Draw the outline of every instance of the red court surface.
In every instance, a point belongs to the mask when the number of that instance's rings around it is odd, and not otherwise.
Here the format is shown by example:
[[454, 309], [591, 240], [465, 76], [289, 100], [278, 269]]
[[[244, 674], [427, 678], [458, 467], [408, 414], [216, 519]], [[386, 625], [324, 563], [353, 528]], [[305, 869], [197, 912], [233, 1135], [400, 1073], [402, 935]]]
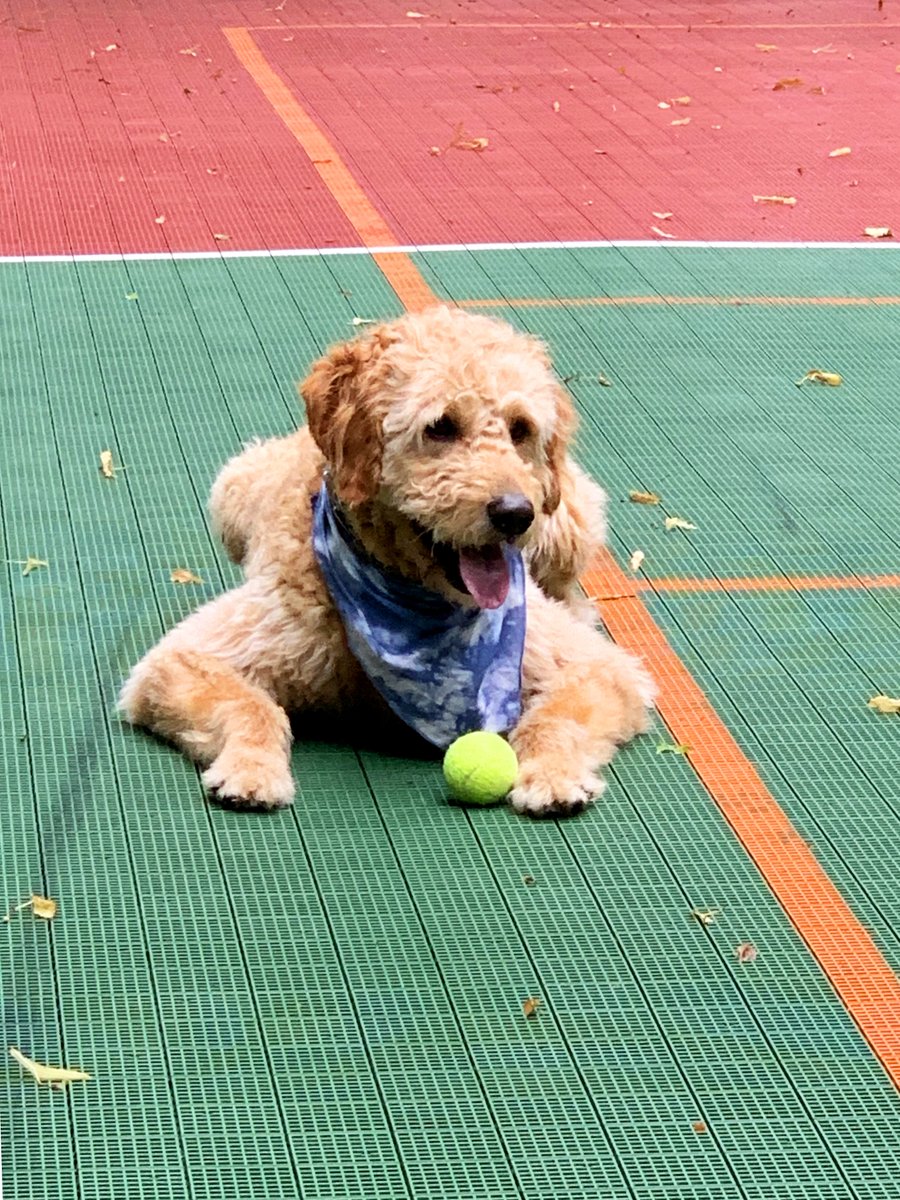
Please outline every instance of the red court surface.
[[[60, 0], [48, 6], [11, 2], [0, 27], [3, 176], [0, 250], [4, 255], [278, 249], [359, 244], [360, 237], [321, 180], [316, 165], [231, 48], [224, 29], [248, 30], [260, 54], [343, 161], [400, 243], [676, 238], [686, 240], [864, 240], [863, 229], [897, 221], [896, 163], [900, 152], [900, 20], [893, 4], [823, 2], [718, 4], [564, 2], [532, 4], [483, 0], [439, 0], [413, 8], [386, 0], [276, 4], [123, 0], [78, 5]], [[487, 138], [485, 150], [446, 148], [461, 127], [465, 139]], [[754, 202], [754, 195], [794, 198], [795, 204]]]

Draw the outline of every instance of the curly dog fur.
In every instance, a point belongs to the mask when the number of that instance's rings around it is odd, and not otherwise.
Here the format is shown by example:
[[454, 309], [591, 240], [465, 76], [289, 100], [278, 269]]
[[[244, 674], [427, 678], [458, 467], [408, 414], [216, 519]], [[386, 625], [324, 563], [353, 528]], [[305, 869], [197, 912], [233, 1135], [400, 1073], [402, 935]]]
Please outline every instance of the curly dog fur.
[[168, 633], [134, 668], [120, 695], [124, 717], [169, 740], [204, 767], [203, 783], [221, 802], [260, 808], [286, 806], [295, 795], [290, 765], [291, 728], [288, 715], [314, 711], [380, 713], [384, 706], [347, 648], [343, 627], [321, 577], [311, 544], [311, 500], [327, 469], [334, 494], [362, 547], [384, 566], [460, 603], [475, 603], [456, 574], [446, 569], [447, 553], [500, 541], [487, 509], [496, 497], [514, 495], [534, 513], [530, 527], [517, 537], [529, 566], [522, 719], [509, 736], [521, 766], [510, 803], [523, 814], [554, 815], [579, 811], [605, 786], [597, 773], [619, 746], [646, 728], [655, 690], [641, 663], [597, 631], [578, 591], [577, 579], [605, 537], [605, 494], [572, 463], [567, 452], [576, 421], [572, 405], [555, 379], [544, 345], [500, 322], [442, 306], [384, 324], [325, 353], [300, 387], [309, 424], [292, 435], [251, 445], [225, 465], [211, 491], [210, 514], [230, 556], [244, 568], [244, 583], [201, 607]]

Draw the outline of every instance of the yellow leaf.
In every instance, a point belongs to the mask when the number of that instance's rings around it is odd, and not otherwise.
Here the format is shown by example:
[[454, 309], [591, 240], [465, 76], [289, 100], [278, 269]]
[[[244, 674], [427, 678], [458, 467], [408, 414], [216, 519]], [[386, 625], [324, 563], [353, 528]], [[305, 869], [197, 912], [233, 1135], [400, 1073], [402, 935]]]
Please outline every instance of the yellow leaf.
[[230, 235], [223, 233], [214, 233], [213, 236], [215, 241], [221, 241], [230, 240]]
[[529, 997], [524, 1001], [522, 1006], [524, 1015], [527, 1019], [535, 1016], [541, 1005], [541, 1000], [536, 997]]
[[883, 714], [895, 714], [900, 713], [900, 699], [893, 698], [883, 695], [876, 695], [867, 702], [869, 707]]
[[774, 44], [758, 43], [756, 45], [757, 49], [764, 53], [768, 53], [777, 50], [778, 46]]
[[188, 56], [197, 57], [197, 47], [192, 47], [179, 50], [179, 54]]
[[560, 110], [560, 104], [558, 101], [554, 101], [552, 106], [554, 112], [558, 113]]
[[673, 99], [672, 103], [676, 105], [686, 106], [691, 104], [691, 96], [680, 96]]
[[719, 914], [721, 910], [715, 909], [692, 909], [690, 915], [691, 918], [696, 920], [704, 926], [708, 926], [715, 922], [715, 918]]
[[670, 531], [675, 529], [692, 530], [697, 528], [695, 525], [682, 518], [675, 516], [666, 517], [664, 522], [666, 530]]
[[405, 15], [407, 18], [416, 19], [424, 19], [424, 14], [420, 12], [416, 11], [407, 11]]
[[37, 1062], [29, 1058], [15, 1047], [10, 1046], [9, 1050], [12, 1058], [39, 1083], [63, 1085], [71, 1082], [92, 1080], [92, 1076], [80, 1070], [48, 1066]]
[[865, 227], [864, 232], [865, 236], [875, 239], [893, 238], [893, 234], [891, 228], [887, 227]]
[[602, 372], [598, 372], [597, 380], [600, 385], [604, 387], [612, 387], [613, 385], [611, 380]]
[[799, 387], [805, 382], [813, 382], [832, 387], [840, 386], [843, 382], [842, 376], [838, 373], [819, 370], [809, 370], [801, 379], [796, 382]]
[[765, 203], [792, 206], [797, 204], [796, 198], [791, 196], [771, 195], [761, 195], [753, 194], [753, 201], [756, 203]]
[[653, 211], [652, 215], [659, 220], [667, 220], [671, 218], [674, 214], [671, 212], [661, 212]]
[[827, 157], [834, 158], [845, 156], [851, 154], [852, 150], [850, 146], [845, 146], [832, 150]]
[[138, 294], [135, 292], [125, 294], [125, 298], [130, 301], [134, 301], [138, 299]]
[[658, 104], [658, 108], [665, 110], [669, 109], [672, 107], [670, 103], [665, 101], [659, 101]]
[[163, 215], [155, 217], [154, 222], [160, 225], [164, 224], [167, 218]]
[[629, 500], [634, 503], [649, 505], [658, 505], [662, 498], [656, 493], [645, 491], [633, 490], [629, 492]]
[[672, 126], [684, 126], [690, 123], [691, 119], [690, 117], [684, 117], [684, 118], [673, 120], [671, 123]]
[[45, 920], [51, 920], [56, 916], [58, 909], [57, 901], [51, 898], [36, 895], [32, 895], [30, 902], [30, 906], [35, 916]]
[[169, 143], [170, 139], [168, 133], [164, 132], [159, 135], [158, 140], [163, 143]]
[[118, 49], [117, 44], [113, 43], [105, 46], [105, 51], [110, 52]]
[[804, 81], [799, 77], [785, 77], [777, 81], [773, 86], [773, 90], [779, 91], [802, 86]]
[[7, 560], [23, 567], [22, 576], [28, 576], [35, 570], [44, 567], [48, 567], [49, 563], [45, 560], [41, 560], [32, 556], [28, 556], [27, 560]]
[[635, 550], [630, 557], [629, 562], [629, 567], [632, 572], [637, 572], [640, 568], [646, 557], [644, 552], [640, 550]]
[[677, 744], [673, 743], [659, 742], [656, 748], [656, 754], [671, 753], [686, 756], [691, 752], [691, 748], [688, 744], [680, 743]]
[[107, 449], [101, 451], [99, 456], [100, 462], [100, 470], [104, 478], [111, 479], [115, 478], [115, 469], [113, 463], [113, 456], [111, 451]]
[[173, 583], [180, 584], [199, 584], [203, 582], [201, 578], [186, 568], [174, 568], [171, 573], [170, 578]]
[[676, 235], [663, 230], [656, 226], [651, 226], [649, 230], [658, 236], [667, 239], [674, 239]]

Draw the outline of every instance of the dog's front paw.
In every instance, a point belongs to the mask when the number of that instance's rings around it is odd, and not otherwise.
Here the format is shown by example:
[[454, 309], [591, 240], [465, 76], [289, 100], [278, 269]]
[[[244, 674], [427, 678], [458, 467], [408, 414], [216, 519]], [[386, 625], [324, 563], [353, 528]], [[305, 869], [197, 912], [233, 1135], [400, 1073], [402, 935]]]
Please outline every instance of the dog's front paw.
[[575, 815], [585, 810], [603, 791], [606, 785], [600, 777], [592, 773], [575, 780], [560, 762], [538, 760], [521, 763], [516, 785], [510, 795], [510, 803], [518, 813], [536, 817], [555, 817]]
[[264, 756], [226, 747], [203, 774], [202, 779], [213, 800], [225, 807], [270, 810], [286, 807], [293, 802], [295, 787], [288, 764], [281, 755]]

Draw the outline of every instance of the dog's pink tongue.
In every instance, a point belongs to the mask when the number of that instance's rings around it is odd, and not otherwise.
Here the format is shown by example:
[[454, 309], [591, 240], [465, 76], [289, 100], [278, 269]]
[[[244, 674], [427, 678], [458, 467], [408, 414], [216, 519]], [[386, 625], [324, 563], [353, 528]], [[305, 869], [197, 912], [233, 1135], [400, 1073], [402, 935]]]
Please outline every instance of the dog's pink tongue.
[[500, 607], [507, 598], [510, 582], [508, 565], [501, 546], [492, 546], [481, 549], [465, 549], [460, 551], [459, 560], [460, 573], [467, 589], [480, 607], [486, 609], [494, 609]]

